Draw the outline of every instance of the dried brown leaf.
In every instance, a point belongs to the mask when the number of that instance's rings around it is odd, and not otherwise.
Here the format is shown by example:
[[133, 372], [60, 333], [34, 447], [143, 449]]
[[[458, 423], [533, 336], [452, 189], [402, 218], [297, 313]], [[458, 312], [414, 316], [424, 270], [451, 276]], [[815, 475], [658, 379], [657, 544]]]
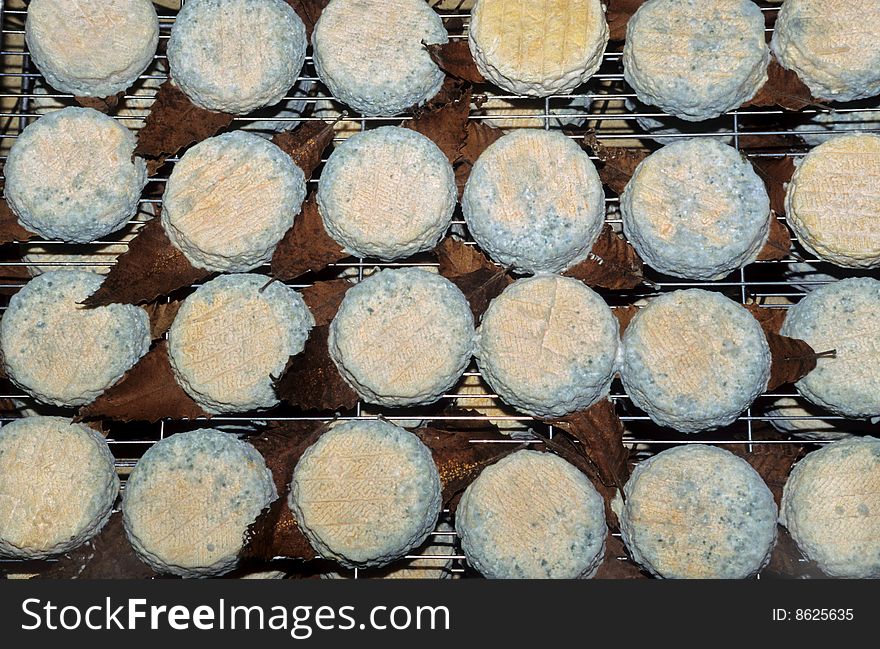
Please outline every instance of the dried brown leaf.
[[805, 341], [772, 333], [768, 333], [767, 338], [771, 353], [771, 373], [768, 385], [768, 390], [773, 390], [787, 383], [794, 383], [807, 375], [816, 367], [818, 358], [833, 356], [835, 352], [829, 351], [818, 353], [811, 348]]
[[605, 486], [621, 489], [629, 477], [629, 452], [623, 443], [624, 427], [616, 412], [614, 404], [610, 399], [603, 399], [588, 409], [550, 422], [580, 443], [582, 453], [595, 468], [599, 478]]
[[467, 431], [459, 431], [451, 432], [435, 428], [425, 427], [413, 431], [430, 450], [439, 472], [442, 488], [442, 499], [445, 506], [449, 506], [454, 500], [480, 473], [483, 469], [522, 447], [522, 445], [511, 442], [510, 438], [495, 430]]
[[625, 40], [628, 21], [636, 11], [647, 0], [606, 0], [606, 19], [608, 23], [610, 32], [610, 40], [615, 41], [621, 41]]
[[622, 193], [640, 163], [649, 156], [651, 151], [626, 147], [608, 147], [600, 142], [593, 131], [588, 131], [584, 136], [582, 145], [592, 150], [602, 163], [598, 170], [600, 177], [605, 185], [618, 194]]
[[820, 104], [817, 100], [813, 98], [808, 87], [802, 82], [795, 72], [784, 68], [773, 58], [768, 68], [768, 80], [753, 98], [743, 105], [762, 107], [775, 106], [794, 111], [799, 111], [805, 107]]
[[564, 272], [564, 275], [576, 278], [591, 286], [617, 290], [631, 289], [638, 286], [644, 281], [643, 262], [633, 247], [613, 231], [609, 225], [605, 224], [604, 228], [587, 258], [583, 261]]
[[154, 579], [158, 574], [139, 558], [132, 547], [124, 531], [123, 516], [121, 510], [113, 513], [105, 526], [99, 534], [81, 546], [63, 555], [50, 567], [37, 576], [41, 579]]
[[116, 383], [94, 401], [79, 410], [78, 419], [103, 418], [125, 421], [139, 421], [156, 422], [163, 418], [182, 419], [211, 418], [178, 384], [168, 358], [167, 341], [162, 340]]
[[492, 299], [498, 296], [513, 280], [504, 269], [498, 268], [473, 246], [467, 246], [461, 240], [448, 236], [438, 246], [436, 251], [439, 261], [439, 273], [457, 285], [468, 300], [475, 318], [478, 320], [485, 311]]
[[232, 123], [233, 115], [214, 112], [195, 106], [178, 87], [169, 80], [161, 85], [143, 127], [138, 133], [138, 141], [134, 154], [148, 160], [148, 170], [152, 176], [164, 163], [165, 159], [186, 147], [215, 135]]
[[39, 236], [27, 230], [19, 224], [17, 217], [8, 205], [5, 199], [0, 198], [0, 244], [28, 241]]
[[321, 163], [322, 155], [325, 149], [332, 143], [334, 136], [334, 124], [322, 121], [307, 121], [292, 130], [276, 134], [272, 139], [273, 143], [287, 153], [303, 171], [307, 180], [311, 178], [314, 171]]
[[465, 140], [460, 150], [459, 160], [455, 167], [456, 183], [459, 189], [460, 197], [468, 180], [474, 164], [483, 152], [504, 134], [502, 130], [488, 125], [479, 120], [471, 120], [467, 123]]
[[758, 255], [757, 260], [761, 261], [782, 260], [788, 258], [792, 247], [792, 243], [791, 234], [786, 226], [776, 217], [775, 213], [771, 213], [770, 233], [767, 241], [765, 245]]
[[630, 322], [639, 313], [639, 308], [633, 305], [627, 305], [625, 306], [619, 306], [612, 308], [612, 312], [619, 322], [621, 336], [622, 336]]
[[311, 42], [312, 34], [315, 25], [320, 17], [323, 10], [329, 4], [330, 0], [285, 0], [294, 10], [303, 22], [307, 33], [307, 42]]
[[467, 274], [448, 278], [460, 289], [467, 299], [477, 323], [488, 307], [490, 302], [514, 281], [507, 273], [505, 269], [493, 269], [495, 270], [481, 269]]
[[785, 214], [785, 206], [786, 184], [790, 181], [795, 170], [794, 160], [791, 156], [775, 157], [760, 156], [751, 158], [754, 167], [759, 176], [764, 180], [770, 198], [771, 208], [775, 214]]
[[271, 263], [271, 275], [282, 282], [295, 279], [310, 271], [317, 272], [349, 256], [336, 241], [327, 234], [317, 204], [314, 193], [312, 192], [303, 204], [301, 213], [296, 218], [293, 225], [276, 247]]
[[435, 251], [439, 262], [439, 271], [441, 275], [447, 278], [464, 275], [481, 269], [494, 270], [498, 268], [475, 246], [469, 246], [459, 239], [451, 236], [443, 239], [438, 245]]
[[302, 290], [301, 294], [315, 319], [316, 326], [329, 325], [336, 313], [347, 291], [354, 285], [346, 280], [336, 280], [317, 282], [312, 286]]
[[106, 114], [114, 114], [120, 103], [125, 98], [125, 92], [123, 91], [114, 95], [107, 97], [75, 97], [75, 101], [81, 106], [93, 109]]
[[433, 110], [422, 111], [412, 119], [404, 122], [403, 126], [424, 135], [434, 142], [444, 153], [451, 164], [455, 164], [461, 156], [461, 150], [467, 137], [468, 118], [472, 93], [471, 88], [465, 88], [461, 95], [442, 105]]
[[593, 578], [598, 579], [647, 579], [647, 575], [631, 560], [620, 537], [615, 536], [609, 531], [606, 540], [605, 558]]
[[241, 558], [247, 560], [270, 561], [278, 556], [308, 560], [316, 558], [315, 552], [299, 527], [287, 503], [290, 482], [294, 469], [302, 454], [327, 428], [319, 422], [292, 421], [276, 423], [261, 435], [249, 439], [250, 443], [262, 454], [272, 474], [279, 497], [259, 515], [246, 532], [244, 546], [240, 553]]
[[410, 112], [417, 117], [426, 112], [430, 112], [438, 110], [451, 103], [459, 101], [471, 88], [470, 84], [460, 79], [447, 75], [446, 76], [441, 88], [436, 95], [420, 106], [413, 106], [406, 112]]
[[431, 58], [441, 70], [454, 77], [473, 83], [483, 83], [487, 81], [479, 71], [473, 58], [467, 39], [455, 39], [442, 44], [424, 44]]
[[359, 400], [354, 390], [346, 383], [329, 354], [328, 344], [329, 325], [314, 327], [303, 351], [299, 354], [291, 358], [283, 375], [276, 383], [276, 392], [280, 398], [304, 410], [316, 410], [331, 411], [354, 408]]
[[154, 218], [145, 225], [130, 243], [127, 252], [120, 256], [100, 288], [83, 302], [86, 306], [93, 307], [117, 303], [136, 304], [153, 301], [177, 289], [188, 286], [209, 276], [209, 271], [195, 268], [179, 250], [172, 245], [166, 234], [159, 218]]
[[787, 310], [783, 308], [776, 308], [762, 307], [753, 303], [744, 306], [752, 314], [762, 327], [766, 335], [774, 334], [778, 335], [786, 318]]
[[147, 313], [150, 319], [151, 336], [155, 340], [159, 339], [167, 332], [174, 320], [181, 305], [181, 301], [174, 301], [148, 304], [143, 306]]

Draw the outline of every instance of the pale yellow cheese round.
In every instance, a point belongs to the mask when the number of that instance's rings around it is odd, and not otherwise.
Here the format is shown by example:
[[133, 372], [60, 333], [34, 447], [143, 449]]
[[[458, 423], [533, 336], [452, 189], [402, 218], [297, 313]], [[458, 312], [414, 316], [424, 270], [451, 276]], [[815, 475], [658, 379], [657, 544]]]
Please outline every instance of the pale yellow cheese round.
[[851, 134], [832, 138], [814, 149], [802, 160], [789, 184], [786, 199], [786, 211], [789, 223], [804, 247], [826, 260], [841, 266], [855, 268], [875, 268], [880, 266], [880, 193], [877, 188], [880, 177], [880, 136], [867, 134]]

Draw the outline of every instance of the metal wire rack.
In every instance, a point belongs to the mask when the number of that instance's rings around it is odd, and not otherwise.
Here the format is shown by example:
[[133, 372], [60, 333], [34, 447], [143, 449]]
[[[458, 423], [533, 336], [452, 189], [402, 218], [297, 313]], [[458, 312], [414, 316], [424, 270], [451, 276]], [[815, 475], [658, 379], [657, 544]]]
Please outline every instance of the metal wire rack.
[[[826, 108], [808, 108], [796, 114], [777, 109], [739, 109], [713, 121], [690, 126], [686, 132], [654, 132], [657, 127], [686, 125], [651, 107], [641, 106], [623, 79], [620, 46], [611, 45], [597, 74], [579, 92], [539, 99], [509, 94], [487, 84], [475, 90], [486, 102], [469, 117], [508, 129], [522, 127], [559, 128], [561, 121], [572, 127], [576, 140], [589, 127], [605, 145], [654, 149], [661, 143], [684, 137], [725, 138], [750, 158], [804, 155], [808, 149], [799, 135], [827, 133], [823, 127], [810, 127], [810, 120]], [[743, 303], [756, 301], [774, 308], [786, 308], [810, 290], [842, 274], [796, 247], [788, 260], [754, 263], [719, 281], [697, 282], [661, 276], [648, 269], [648, 282], [632, 291], [600, 292], [612, 306], [632, 304], [663, 292], [694, 287], [717, 291]], [[27, 0], [0, 0], [0, 159], [5, 163], [6, 151], [21, 131], [47, 110], [74, 104], [73, 97], [49, 89], [32, 63], [23, 39]], [[686, 437], [656, 426], [630, 402], [619, 382], [614, 382], [611, 395], [628, 430], [627, 439], [635, 462], [673, 444], [690, 443], [737, 444], [804, 443], [795, 437], [763, 442], [755, 438], [757, 429], [779, 421], [808, 423], [819, 420], [847, 428], [855, 424], [829, 414], [771, 415], [766, 410], [778, 398], [800, 399], [791, 387], [761, 395], [730, 429]], [[0, 294], [9, 295], [25, 284], [36, 264], [42, 269], [76, 267], [102, 272], [114, 264], [114, 256], [105, 251], [124, 251], [129, 239], [117, 233], [92, 244], [73, 246], [56, 240], [0, 247]], [[433, 406], [403, 411], [381, 409], [360, 402], [352, 412], [341, 413], [342, 419], [382, 416], [392, 421], [430, 420], [471, 426], [476, 420], [533, 427], [552, 437], [553, 427], [515, 413], [501, 404], [483, 414], [443, 414], [453, 401], [466, 408], [468, 399], [498, 399], [486, 388], [480, 395], [458, 387]], [[237, 117], [231, 128], [247, 128], [260, 120], [261, 127], [289, 128], [302, 121], [336, 117], [347, 108], [335, 100], [319, 80], [309, 56], [297, 84], [285, 100], [296, 113]], [[117, 118], [134, 130], [138, 130], [154, 99], [157, 86], [168, 77], [164, 49], [176, 12], [160, 8], [160, 47], [153, 64], [126, 97]], [[110, 425], [108, 438], [120, 475], [124, 478], [147, 448], [170, 433], [199, 426], [163, 420], [155, 425]], [[213, 417], [211, 425], [249, 428], [273, 421], [334, 419], [338, 413], [307, 416], [283, 406], [263, 414]], [[375, 268], [435, 264], [429, 257], [392, 263], [353, 258], [334, 265], [314, 280], [345, 274], [358, 282]], [[148, 220], [152, 205], [160, 204], [167, 174], [152, 178], [142, 198], [142, 210], [123, 233], [134, 233]], [[406, 118], [385, 119], [352, 115], [339, 119], [336, 142], [353, 133], [386, 124], [396, 124]], [[4, 388], [0, 400], [13, 400], [16, 410], [0, 412], [0, 422], [9, 421], [28, 409], [39, 409], [32, 399], [20, 390]], [[452, 39], [467, 38], [467, 11], [441, 11]], [[607, 223], [619, 228], [618, 197], [607, 195]], [[880, 101], [836, 107], [841, 112], [860, 110], [876, 111], [880, 122]], [[54, 255], [77, 255], [69, 259], [24, 257], [38, 247]], [[757, 0], [771, 26], [779, 5]], [[464, 381], [479, 381], [479, 373], [474, 365], [465, 374]], [[795, 277], [789, 272], [792, 263], [810, 264]], [[813, 442], [822, 444], [833, 438], [819, 429]], [[454, 573], [464, 572], [463, 555], [457, 552]], [[453, 220], [455, 226], [465, 227], [460, 212]], [[442, 539], [455, 533], [438, 530], [435, 538]], [[85, 258], [104, 249], [104, 259]], [[877, 123], [862, 129], [880, 133]], [[7, 297], [0, 298], [0, 311], [6, 310]], [[296, 289], [310, 284], [291, 284]]]

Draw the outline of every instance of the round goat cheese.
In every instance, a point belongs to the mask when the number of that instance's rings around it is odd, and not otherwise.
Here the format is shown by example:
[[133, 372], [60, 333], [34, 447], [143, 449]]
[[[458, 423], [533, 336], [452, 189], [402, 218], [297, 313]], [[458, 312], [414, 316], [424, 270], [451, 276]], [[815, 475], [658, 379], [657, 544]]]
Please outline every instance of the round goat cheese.
[[468, 302], [456, 285], [441, 276], [415, 268], [383, 270], [351, 288], [346, 294], [330, 327], [328, 345], [330, 355], [342, 375], [365, 401], [389, 407], [417, 405], [435, 402], [456, 383], [470, 362], [474, 346], [474, 321]]
[[799, 392], [812, 403], [845, 417], [864, 419], [880, 416], [880, 352], [875, 341], [880, 331], [880, 281], [870, 278], [850, 278], [827, 284], [809, 293], [796, 305], [789, 309], [781, 331], [782, 335], [804, 340], [817, 352], [837, 351], [834, 358], [819, 358], [815, 369], [795, 384]]
[[188, 150], [175, 165], [167, 184], [163, 198], [162, 223], [171, 243], [181, 251], [194, 266], [214, 272], [246, 272], [270, 261], [276, 246], [293, 224], [295, 216], [299, 213], [306, 193], [305, 174], [283, 150], [257, 135], [238, 131], [207, 139]]
[[153, 3], [148, 0], [103, 0], [97, 3], [86, 0], [32, 0], [28, 6], [25, 28], [25, 37], [31, 59], [52, 87], [60, 91], [82, 97], [105, 97], [114, 95], [129, 88], [147, 68], [155, 55], [159, 39], [159, 22]]
[[0, 428], [0, 556], [24, 559], [40, 559], [74, 549], [98, 533], [109, 518], [119, 487], [113, 457], [104, 438], [87, 426], [59, 417], [33, 416], [12, 421]]
[[795, 71], [816, 98], [843, 102], [880, 95], [880, 13], [875, 0], [786, 0], [780, 9], [775, 26], [771, 47], [781, 66]]
[[880, 195], [875, 190], [880, 174], [880, 136], [869, 134], [847, 134], [834, 137], [812, 150], [800, 161], [787, 188], [785, 203], [788, 222], [805, 248], [825, 260], [843, 267], [868, 269], [880, 267]]
[[278, 495], [271, 475], [262, 456], [249, 444], [240, 440], [233, 434], [211, 429], [201, 429], [190, 432], [175, 434], [156, 443], [143, 456], [133, 470], [126, 485], [122, 507], [125, 530], [133, 547], [143, 561], [159, 572], [186, 577], [203, 577], [220, 575], [230, 571], [236, 566], [247, 528]]
[[770, 373], [770, 350], [761, 326], [745, 308], [721, 294], [698, 289], [688, 289], [664, 294], [651, 300], [635, 317], [626, 328], [623, 339], [624, 354], [621, 375], [625, 389], [634, 404], [643, 410], [657, 423], [685, 433], [694, 433], [730, 425], [766, 388]]
[[846, 578], [880, 578], [880, 439], [867, 436], [837, 441], [810, 453], [794, 467], [784, 488], [779, 520], [789, 531], [801, 550], [828, 575]]
[[443, 83], [445, 75], [430, 57], [425, 45], [447, 43], [448, 36], [440, 16], [423, 0], [331, 0], [321, 14], [312, 36], [314, 63], [319, 76], [336, 98], [365, 116], [394, 116], [412, 107], [421, 105], [436, 95]]
[[188, 0], [179, 12], [173, 26], [167, 48], [168, 60], [172, 79], [194, 104], [208, 110], [236, 114], [245, 114], [257, 109], [278, 104], [296, 82], [304, 63], [307, 44], [306, 28], [291, 6], [283, 0]]
[[279, 402], [273, 386], [273, 378], [281, 376], [290, 357], [302, 351], [315, 320], [299, 293], [279, 282], [269, 283], [271, 278], [256, 274], [223, 275], [204, 284], [183, 302], [168, 333], [168, 354], [175, 377], [184, 390], [206, 411], [214, 414], [253, 411], [272, 407]]
[[559, 417], [587, 408], [607, 395], [616, 370], [620, 345], [618, 322], [607, 305], [598, 294], [576, 279], [550, 275], [541, 275], [516, 281], [491, 302], [482, 319], [478, 334], [476, 358], [483, 377], [504, 400], [523, 412], [539, 417]]
[[79, 305], [100, 287], [104, 278], [97, 274], [79, 271], [49, 271], [31, 280], [12, 298], [0, 324], [0, 347], [7, 376], [18, 386], [43, 403], [61, 406], [76, 406], [88, 404], [110, 387], [148, 351], [151, 341], [149, 319], [145, 311], [135, 305], [115, 304], [89, 309]]
[[605, 207], [602, 183], [589, 156], [573, 140], [558, 132], [530, 129], [521, 129], [503, 136], [485, 150], [475, 163], [462, 197], [462, 207], [465, 220], [473, 238], [495, 261], [520, 273], [561, 272], [586, 258], [603, 228]]
[[649, 156], [640, 163], [621, 197], [621, 209], [624, 235], [652, 268], [668, 275], [690, 279], [716, 280], [755, 260], [766, 242], [769, 234], [771, 213], [769, 198], [764, 184], [751, 165], [737, 150], [715, 140], [695, 138], [667, 145]]
[[349, 253], [358, 257], [377, 258], [388, 261], [408, 257], [420, 252], [433, 249], [448, 229], [457, 201], [457, 190], [453, 168], [441, 150], [425, 136], [406, 128], [387, 126], [354, 135], [334, 150], [322, 171], [316, 198], [326, 231]]
[[752, 0], [649, 0], [640, 6], [628, 23], [623, 56], [624, 76], [642, 102], [659, 107], [673, 115], [689, 121], [700, 121], [715, 118], [751, 99], [768, 79], [767, 70], [770, 60], [770, 52], [765, 40], [765, 23], [761, 9]]
[[92, 109], [71, 107], [46, 115], [28, 126], [12, 144], [5, 167], [5, 198], [22, 226], [46, 239], [57, 239], [73, 243], [89, 243], [119, 229], [137, 212], [140, 195], [147, 181], [146, 164], [143, 159], [133, 156], [136, 143], [133, 133], [112, 118]]
[[567, 579], [592, 577], [603, 560], [607, 530], [603, 500], [587, 477], [566, 461], [555, 455], [529, 450], [520, 450], [485, 468], [463, 494], [456, 511], [456, 526], [467, 561], [485, 576], [494, 579]]
[[334, 559], [346, 567], [383, 566], [399, 558], [423, 543], [436, 524], [441, 507], [440, 479], [430, 451], [413, 433], [382, 420], [354, 420], [335, 425], [303, 453], [293, 473], [288, 502], [302, 531], [322, 557]]
[[472, 8], [468, 34], [470, 49], [480, 73], [489, 81], [512, 93], [542, 97], [569, 93], [587, 81], [599, 68], [610, 35], [601, 0], [552, 0], [536, 3], [531, 0], [479, 0]]
[[772, 493], [759, 475], [746, 461], [723, 449], [701, 444], [689, 444], [668, 449], [638, 464], [624, 488], [625, 501], [615, 500], [614, 507], [619, 518], [623, 540], [635, 561], [658, 577], [676, 579], [743, 579], [755, 575], [768, 561], [776, 539], [777, 508]]

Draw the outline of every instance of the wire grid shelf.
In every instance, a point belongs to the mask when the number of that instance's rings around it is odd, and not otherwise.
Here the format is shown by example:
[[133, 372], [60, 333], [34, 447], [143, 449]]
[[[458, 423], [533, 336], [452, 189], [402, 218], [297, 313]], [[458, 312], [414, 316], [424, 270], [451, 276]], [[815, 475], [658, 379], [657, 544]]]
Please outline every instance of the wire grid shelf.
[[[470, 118], [501, 127], [566, 128], [570, 137], [581, 140], [586, 129], [593, 129], [603, 144], [652, 150], [681, 137], [722, 138], [751, 158], [805, 155], [808, 149], [794, 129], [805, 135], [827, 133], [823, 127], [810, 127], [810, 120], [826, 108], [808, 108], [796, 114], [778, 109], [741, 108], [709, 122], [686, 124], [656, 109], [638, 104], [634, 93], [623, 79], [620, 45], [610, 44], [600, 69], [579, 92], [540, 99], [506, 93], [490, 85], [476, 87], [474, 94], [486, 99], [480, 108], [474, 106]], [[646, 268], [647, 283], [631, 291], [599, 291], [612, 307], [631, 304], [664, 292], [695, 287], [716, 291], [742, 303], [756, 301], [773, 308], [786, 308], [810, 290], [844, 274], [795, 246], [790, 258], [780, 261], [756, 262], [719, 281], [690, 281], [662, 276]], [[15, 137], [28, 125], [50, 110], [75, 103], [72, 97], [47, 87], [30, 59], [23, 37], [27, 0], [0, 0], [0, 41], [1, 161]], [[414, 420], [443, 421], [448, 428], [483, 421], [534, 428], [552, 437], [554, 428], [504, 407], [487, 387], [478, 395], [457, 387], [432, 406], [410, 410], [386, 410], [360, 402], [352, 412], [305, 415], [284, 405], [263, 414], [213, 417], [211, 426], [249, 429], [272, 421], [315, 420], [382, 417], [405, 424]], [[630, 402], [619, 381], [615, 381], [610, 392], [628, 432], [626, 440], [635, 462], [673, 444], [691, 443], [734, 444], [804, 443], [802, 439], [754, 440], [755, 430], [774, 421], [843, 423], [843, 418], [827, 414], [772, 415], [765, 412], [777, 398], [800, 398], [791, 386], [761, 395], [731, 428], [687, 437], [657, 426]], [[309, 55], [300, 78], [283, 103], [294, 111], [236, 118], [231, 128], [289, 128], [302, 121], [339, 118], [335, 143], [358, 131], [401, 122], [405, 117], [390, 119], [354, 115], [321, 84]], [[124, 251], [130, 238], [116, 233], [92, 244], [72, 246], [56, 240], [0, 247], [0, 292], [8, 295], [26, 283], [35, 259], [23, 259], [36, 245], [55, 255], [92, 255], [100, 249]], [[167, 60], [163, 52], [175, 17], [175, 12], [160, 8], [160, 45], [154, 63], [127, 94], [117, 117], [131, 129], [139, 130], [155, 96], [156, 87], [167, 79]], [[154, 424], [110, 425], [108, 440], [123, 480], [147, 448], [170, 433], [199, 427], [199, 423], [164, 421]], [[296, 289], [341, 273], [357, 282], [376, 268], [437, 265], [429, 256], [399, 262], [353, 259], [340, 262], [307, 283], [290, 283]], [[160, 204], [168, 172], [152, 178], [141, 200], [142, 210], [122, 232], [135, 233], [146, 221], [154, 205]], [[102, 272], [114, 264], [111, 254], [105, 259], [39, 259], [42, 270], [73, 267]], [[440, 11], [453, 40], [466, 38], [469, 14], [461, 10]], [[497, 408], [486, 414], [444, 414], [451, 403], [466, 408], [470, 399], [497, 400]], [[6, 387], [0, 399], [13, 400], [19, 408], [36, 408], [33, 399], [18, 389]], [[620, 230], [617, 195], [606, 195], [607, 223]], [[880, 104], [873, 102], [836, 107], [839, 112], [875, 110], [880, 121]], [[758, 1], [771, 26], [779, 5]], [[812, 266], [794, 279], [788, 269], [795, 262]], [[480, 379], [474, 364], [465, 374], [465, 382]], [[820, 444], [834, 439], [818, 429], [814, 441]], [[0, 411], [0, 421], [9, 421], [22, 413]], [[459, 210], [453, 220], [454, 227], [466, 227]], [[435, 539], [447, 538], [455, 533], [437, 529]], [[685, 132], [656, 131], [669, 126], [684, 128]], [[875, 123], [862, 130], [880, 133]], [[8, 298], [0, 299], [0, 311], [5, 310]], [[864, 430], [864, 423], [846, 423]], [[457, 550], [455, 560], [465, 559]], [[309, 182], [316, 185], [318, 173]], [[523, 442], [512, 437], [510, 444]]]

